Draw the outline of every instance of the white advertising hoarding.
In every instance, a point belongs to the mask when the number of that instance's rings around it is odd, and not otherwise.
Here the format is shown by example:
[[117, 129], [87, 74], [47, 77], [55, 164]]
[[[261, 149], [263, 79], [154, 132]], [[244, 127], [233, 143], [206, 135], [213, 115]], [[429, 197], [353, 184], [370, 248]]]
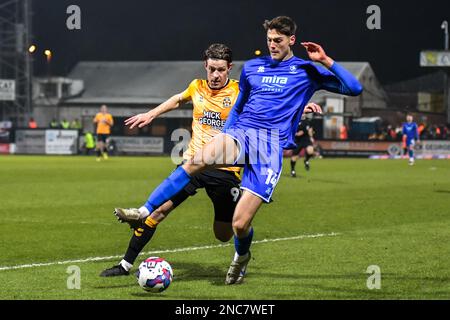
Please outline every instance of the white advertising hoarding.
[[0, 101], [14, 101], [15, 99], [15, 80], [4, 79], [0, 79]]
[[77, 150], [78, 130], [46, 130], [45, 135], [46, 142], [45, 145], [45, 154], [77, 154]]
[[161, 137], [116, 137], [114, 136], [110, 138], [113, 139], [116, 144], [117, 152], [122, 153], [130, 153], [143, 154], [141, 153], [150, 154], [162, 154], [164, 150], [164, 139]]
[[422, 51], [420, 54], [420, 66], [425, 67], [450, 67], [450, 51]]

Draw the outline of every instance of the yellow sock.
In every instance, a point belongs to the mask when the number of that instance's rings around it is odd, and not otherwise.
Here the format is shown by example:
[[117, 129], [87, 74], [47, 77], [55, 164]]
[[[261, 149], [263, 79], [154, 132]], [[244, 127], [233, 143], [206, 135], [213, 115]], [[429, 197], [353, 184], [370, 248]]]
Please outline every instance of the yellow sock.
[[149, 217], [146, 218], [145, 223], [145, 224], [151, 228], [156, 228], [156, 227], [159, 223], [159, 222], [155, 220], [149, 216]]

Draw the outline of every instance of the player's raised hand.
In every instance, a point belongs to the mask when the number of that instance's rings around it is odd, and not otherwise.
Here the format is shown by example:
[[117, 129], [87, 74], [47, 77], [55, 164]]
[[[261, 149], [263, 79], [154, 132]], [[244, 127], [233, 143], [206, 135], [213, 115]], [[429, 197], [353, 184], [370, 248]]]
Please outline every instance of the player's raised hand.
[[302, 42], [301, 44], [306, 50], [310, 59], [313, 61], [322, 63], [324, 65], [328, 68], [332, 65], [334, 61], [329, 57], [326, 54], [323, 48], [318, 44], [311, 42]]
[[125, 120], [125, 124], [126, 126], [130, 126], [130, 130], [137, 126], [141, 128], [151, 123], [154, 118], [153, 114], [150, 112], [146, 112], [148, 113], [142, 113], [131, 117]]
[[304, 113], [315, 113], [322, 114], [323, 112], [321, 106], [317, 104], [313, 103], [308, 103], [306, 107], [304, 109]]

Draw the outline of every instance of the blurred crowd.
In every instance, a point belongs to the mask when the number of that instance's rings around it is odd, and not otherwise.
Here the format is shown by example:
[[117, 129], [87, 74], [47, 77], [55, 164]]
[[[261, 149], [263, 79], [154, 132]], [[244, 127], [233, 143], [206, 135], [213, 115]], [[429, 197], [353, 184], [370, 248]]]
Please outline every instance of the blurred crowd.
[[[450, 139], [449, 128], [445, 125], [428, 125], [421, 123], [418, 127], [419, 135], [421, 140], [445, 140]], [[369, 135], [368, 139], [371, 140], [397, 141], [401, 141], [403, 133], [402, 132], [402, 124], [395, 127], [391, 125], [387, 125], [386, 127], [382, 127], [379, 132]]]
[[[54, 117], [51, 122], [45, 127], [43, 128], [62, 129], [75, 129], [80, 130], [83, 128], [81, 123], [79, 119], [75, 118], [74, 120], [70, 121], [64, 118], [60, 121], [57, 121]], [[33, 129], [39, 128], [38, 127], [38, 125], [34, 118], [30, 118], [28, 122], [28, 128]]]

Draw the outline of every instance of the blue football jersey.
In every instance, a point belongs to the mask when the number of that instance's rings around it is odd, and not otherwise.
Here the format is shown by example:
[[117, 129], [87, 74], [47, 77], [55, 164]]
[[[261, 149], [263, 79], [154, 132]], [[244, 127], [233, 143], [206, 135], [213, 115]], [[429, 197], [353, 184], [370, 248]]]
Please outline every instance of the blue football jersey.
[[406, 135], [408, 140], [414, 139], [418, 139], [418, 128], [416, 123], [414, 122], [412, 122], [410, 123], [407, 122], [403, 124], [403, 128], [402, 131], [404, 135]]
[[313, 63], [294, 56], [285, 61], [277, 61], [268, 56], [247, 61], [244, 65], [239, 82], [240, 90], [240, 95], [235, 105], [236, 119], [229, 119], [230, 124], [225, 126], [228, 129], [255, 129], [278, 130], [281, 147], [287, 149], [295, 147], [295, 133], [305, 106], [311, 98], [315, 91], [322, 89], [337, 93], [351, 95], [361, 94], [362, 88], [358, 81], [351, 74], [336, 63], [328, 70]]

